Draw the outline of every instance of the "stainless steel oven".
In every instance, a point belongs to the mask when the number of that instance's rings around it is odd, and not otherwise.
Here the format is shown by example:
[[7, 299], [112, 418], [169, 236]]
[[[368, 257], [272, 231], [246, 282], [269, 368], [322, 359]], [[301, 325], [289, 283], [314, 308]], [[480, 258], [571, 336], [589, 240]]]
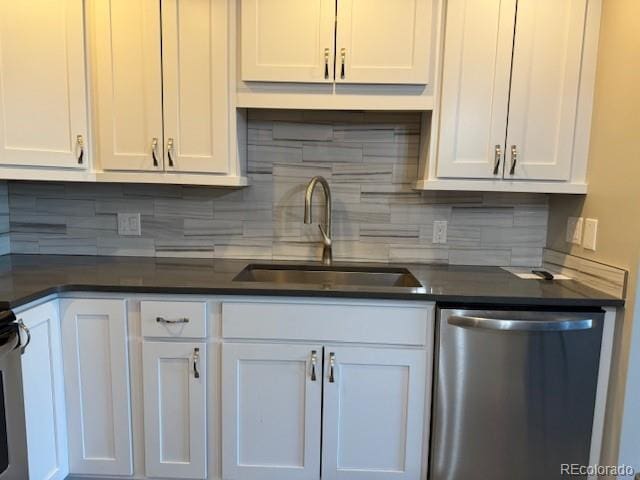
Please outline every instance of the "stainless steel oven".
[[27, 448], [26, 439], [21, 364], [20, 326], [15, 322], [15, 315], [10, 311], [1, 311], [0, 316], [0, 480], [28, 480]]

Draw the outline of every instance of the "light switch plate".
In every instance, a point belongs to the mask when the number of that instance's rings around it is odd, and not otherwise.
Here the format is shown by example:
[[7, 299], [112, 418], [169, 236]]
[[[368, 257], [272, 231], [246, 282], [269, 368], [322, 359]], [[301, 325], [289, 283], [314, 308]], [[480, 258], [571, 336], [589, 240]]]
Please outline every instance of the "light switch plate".
[[569, 217], [567, 222], [566, 239], [566, 243], [572, 243], [578, 245], [582, 244], [583, 224], [583, 217]]
[[583, 248], [588, 249], [594, 251], [596, 250], [597, 242], [598, 219], [586, 218], [584, 227]]
[[447, 233], [448, 221], [433, 221], [433, 236], [432, 243], [437, 244], [447, 244]]
[[140, 213], [117, 213], [118, 227], [118, 234], [121, 236], [141, 236], [141, 217]]

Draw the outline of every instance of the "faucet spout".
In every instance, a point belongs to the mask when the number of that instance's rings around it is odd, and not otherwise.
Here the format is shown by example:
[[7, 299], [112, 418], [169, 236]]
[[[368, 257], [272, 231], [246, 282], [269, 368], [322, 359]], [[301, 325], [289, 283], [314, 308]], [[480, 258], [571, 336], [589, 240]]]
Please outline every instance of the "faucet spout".
[[322, 187], [326, 201], [324, 225], [320, 224], [319, 228], [322, 235], [323, 247], [323, 263], [328, 265], [332, 263], [332, 249], [331, 226], [332, 222], [331, 218], [332, 204], [330, 187], [326, 179], [321, 176], [314, 176], [306, 187], [305, 197], [304, 224], [312, 224], [312, 201], [314, 190], [319, 183]]

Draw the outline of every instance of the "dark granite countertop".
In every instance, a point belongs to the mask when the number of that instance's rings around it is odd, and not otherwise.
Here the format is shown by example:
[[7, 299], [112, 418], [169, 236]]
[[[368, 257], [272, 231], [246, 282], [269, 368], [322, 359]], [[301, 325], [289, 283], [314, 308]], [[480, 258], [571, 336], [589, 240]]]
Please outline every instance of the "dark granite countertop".
[[68, 291], [192, 294], [267, 295], [422, 300], [452, 303], [564, 307], [595, 307], [624, 305], [622, 300], [570, 280], [550, 281], [521, 279], [501, 268], [493, 267], [432, 265], [398, 265], [409, 269], [422, 284], [422, 288], [341, 287], [329, 290], [320, 285], [286, 285], [237, 282], [231, 280], [249, 263], [269, 263], [249, 260], [71, 256], [49, 255], [8, 255], [0, 257], [0, 309], [14, 308], [50, 294]]

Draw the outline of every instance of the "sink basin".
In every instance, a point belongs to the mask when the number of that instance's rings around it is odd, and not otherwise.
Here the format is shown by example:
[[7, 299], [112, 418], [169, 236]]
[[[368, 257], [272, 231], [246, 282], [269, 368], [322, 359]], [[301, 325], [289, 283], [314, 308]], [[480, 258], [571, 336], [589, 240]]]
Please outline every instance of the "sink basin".
[[418, 280], [405, 268], [325, 266], [321, 265], [284, 265], [248, 264], [233, 280], [236, 281], [281, 284], [300, 284], [321, 285], [325, 287], [341, 286], [384, 287], [388, 288], [397, 287], [409, 288], [422, 286]]

